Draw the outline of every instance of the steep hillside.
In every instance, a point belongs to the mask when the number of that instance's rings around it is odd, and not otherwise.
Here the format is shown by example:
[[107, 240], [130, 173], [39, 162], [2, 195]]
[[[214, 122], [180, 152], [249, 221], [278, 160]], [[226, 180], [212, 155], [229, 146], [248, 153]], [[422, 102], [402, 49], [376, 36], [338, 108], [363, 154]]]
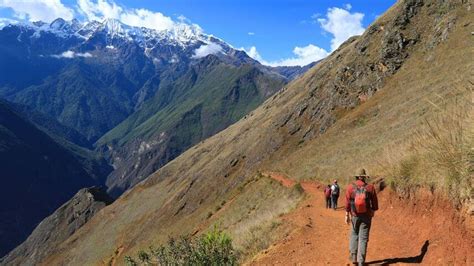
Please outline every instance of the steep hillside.
[[29, 107], [9, 102], [7, 103], [14, 111], [27, 120], [54, 140], [69, 151], [83, 166], [87, 173], [92, 177], [100, 184], [105, 184], [107, 175], [111, 172], [112, 168], [102, 155], [93, 150], [92, 143], [85, 137], [75, 130], [58, 122], [57, 120], [37, 111], [33, 110]]
[[139, 182], [196, 143], [213, 135], [235, 122], [254, 109], [266, 99], [272, 95], [284, 85], [284, 80], [269, 76], [253, 65], [243, 65], [238, 67], [224, 62], [216, 56], [210, 55], [198, 62], [172, 83], [160, 88], [155, 96], [144, 104], [141, 109], [134, 113], [123, 122], [100, 139], [97, 144], [109, 153], [115, 169], [108, 177], [107, 186], [113, 195], [119, 195], [128, 188]]
[[[241, 237], [239, 248], [245, 249], [245, 243], [256, 242], [255, 235], [241, 233], [254, 230], [257, 225], [271, 224], [275, 217], [290, 209], [266, 196], [265, 186], [255, 186], [254, 178], [261, 171], [276, 169], [292, 172], [295, 178], [311, 177], [326, 178], [350, 174], [357, 167], [364, 166], [377, 175], [378, 156], [392, 144], [403, 143], [413, 136], [411, 131], [436, 114], [433, 105], [456, 95], [457, 88], [469, 86], [473, 54], [471, 38], [473, 14], [470, 3], [414, 0], [406, 0], [398, 2], [366, 30], [363, 35], [349, 40], [327, 58], [268, 100], [263, 105], [235, 124], [187, 151], [126, 193], [111, 205], [105, 208], [60, 246], [60, 251], [45, 260], [46, 264], [67, 263], [73, 265], [103, 263], [115, 260], [121, 262], [126, 254], [132, 254], [154, 243], [162, 243], [170, 235], [201, 232], [218, 221], [227, 221], [221, 226], [236, 238]], [[254, 212], [259, 208], [275, 201], [272, 211]], [[268, 226], [263, 236], [276, 235]], [[429, 233], [438, 225], [427, 225]], [[242, 191], [257, 189], [250, 195]], [[214, 212], [222, 204], [222, 211]], [[346, 249], [346, 245], [341, 243], [341, 249]], [[259, 194], [263, 197], [251, 197]]]
[[43, 131], [54, 137], [61, 138], [69, 142], [85, 148], [92, 148], [92, 143], [84, 136], [80, 133], [74, 129], [64, 125], [59, 122], [55, 119], [40, 112], [34, 110], [30, 107], [23, 105], [13, 103], [9, 101], [9, 105], [14, 108], [17, 113], [19, 113], [33, 123]]
[[66, 148], [62, 146], [32, 124], [19, 115], [5, 103], [0, 101], [0, 151], [2, 192], [0, 198], [2, 204], [0, 208], [0, 218], [2, 222], [0, 226], [0, 254], [5, 254], [25, 239], [39, 222], [66, 201], [82, 187], [99, 184], [78, 159]]

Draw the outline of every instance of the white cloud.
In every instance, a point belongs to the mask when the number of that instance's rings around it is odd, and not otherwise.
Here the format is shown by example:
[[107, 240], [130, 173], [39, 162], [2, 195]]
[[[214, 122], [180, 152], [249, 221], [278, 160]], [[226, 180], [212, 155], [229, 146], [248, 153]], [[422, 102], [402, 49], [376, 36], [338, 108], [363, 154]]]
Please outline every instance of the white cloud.
[[[126, 24], [131, 26], [144, 27], [159, 30], [164, 30], [171, 29], [175, 26], [175, 22], [171, 18], [166, 16], [159, 12], [155, 12], [145, 9], [130, 9], [124, 8], [116, 4], [115, 2], [107, 0], [97, 0], [96, 2], [89, 0], [78, 0], [79, 12], [85, 16], [89, 20], [100, 20], [107, 18], [117, 19]], [[183, 16], [179, 19], [185, 19]]]
[[248, 35], [252, 36], [256, 34], [253, 32], [248, 32]]
[[69, 20], [74, 17], [74, 11], [71, 9], [63, 5], [60, 0], [37, 0], [33, 1], [23, 0], [0, 0], [0, 8], [10, 8], [14, 11], [14, 16], [20, 19], [25, 19], [31, 21], [40, 21], [50, 22], [59, 17]]
[[318, 47], [312, 44], [310, 44], [304, 47], [296, 47], [293, 49], [294, 57], [279, 60], [275, 61], [268, 61], [264, 60], [258, 52], [255, 46], [252, 46], [249, 50], [241, 48], [243, 50], [251, 57], [256, 60], [265, 65], [274, 66], [304, 66], [311, 63], [322, 59], [326, 57], [328, 53], [325, 49]]
[[150, 28], [158, 30], [164, 30], [173, 28], [175, 24], [172, 19], [158, 12], [154, 12], [144, 9], [137, 9], [125, 12], [121, 15], [120, 20], [126, 24], [133, 26], [136, 26]]
[[10, 24], [14, 24], [18, 23], [18, 21], [6, 18], [0, 18], [0, 30], [4, 28], [6, 26]]
[[355, 35], [359, 35], [363, 33], [364, 29], [362, 25], [364, 14], [356, 12], [354, 13], [350, 13], [349, 10], [353, 7], [349, 4], [347, 4], [345, 9], [335, 7], [329, 8], [325, 18], [318, 18], [317, 21], [321, 25], [322, 29], [332, 34], [333, 38], [331, 41], [331, 47], [332, 51], [336, 50], [342, 43], [350, 37]]
[[244, 51], [248, 54], [247, 55], [256, 60], [262, 63], [263, 65], [263, 62], [266, 62], [261, 56], [258, 52], [255, 46], [253, 46], [248, 49], [248, 50], [242, 47], [240, 50]]
[[[336, 8], [338, 7], [329, 8], [324, 18], [321, 17], [321, 14], [315, 14], [311, 17], [320, 25], [323, 30], [333, 35], [331, 42], [331, 51], [335, 50], [345, 41], [350, 37], [355, 35], [359, 35], [363, 33], [364, 29], [362, 25], [364, 14], [356, 12], [352, 13], [348, 12], [352, 9], [352, 4], [345, 4], [343, 8]], [[312, 44], [310, 44], [304, 47], [294, 47], [293, 52], [294, 56], [292, 57], [275, 61], [270, 61], [264, 60], [257, 50], [255, 46], [253, 46], [248, 49], [240, 48], [243, 50], [251, 57], [257, 60], [264, 65], [275, 66], [303, 66], [322, 59], [329, 55], [330, 52], [322, 48]]]
[[223, 51], [223, 48], [219, 45], [214, 43], [210, 43], [208, 44], [202, 45], [194, 51], [194, 56], [193, 54], [192, 58], [201, 58], [206, 56], [210, 54], [215, 54], [219, 53]]
[[89, 52], [83, 53], [77, 53], [73, 51], [69, 50], [57, 55], [51, 55], [52, 57], [57, 58], [64, 58], [71, 59], [77, 57], [89, 58], [93, 56]]
[[78, 11], [82, 14], [89, 20], [101, 20], [105, 18], [110, 18], [119, 19], [123, 9], [114, 2], [110, 2], [106, 0], [99, 0], [95, 3], [91, 1], [87, 0], [78, 0], [77, 2], [79, 9]]

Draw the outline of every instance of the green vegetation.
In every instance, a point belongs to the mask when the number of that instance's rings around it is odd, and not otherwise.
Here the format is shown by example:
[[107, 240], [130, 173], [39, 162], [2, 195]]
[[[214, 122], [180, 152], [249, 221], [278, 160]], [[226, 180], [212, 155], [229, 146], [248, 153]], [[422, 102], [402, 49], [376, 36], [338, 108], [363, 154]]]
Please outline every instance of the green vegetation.
[[[133, 114], [99, 140], [99, 145], [111, 142], [117, 142], [120, 146], [137, 137], [149, 137], [154, 134], [170, 130], [191, 114], [196, 114], [198, 120], [189, 125], [191, 131], [197, 131], [196, 122], [203, 122], [203, 132], [191, 132], [195, 136], [203, 135], [208, 136], [224, 128], [224, 126], [236, 121], [255, 108], [267, 97], [284, 85], [283, 81], [267, 77], [253, 66], [248, 65], [237, 67], [221, 63], [213, 63], [216, 64], [205, 69], [191, 69], [181, 77], [170, 87], [159, 88], [157, 94], [145, 104], [141, 110]], [[177, 136], [184, 140], [189, 136]], [[181, 130], [175, 133], [184, 132]], [[206, 116], [201, 118], [201, 114]]]
[[[246, 115], [284, 85], [284, 79], [266, 74], [254, 66], [250, 65], [233, 66], [212, 56], [205, 59], [197, 65], [193, 66], [172, 83], [160, 83], [155, 95], [144, 103], [142, 107], [98, 140], [97, 144], [102, 147], [112, 147], [113, 152], [119, 157], [126, 157], [116, 166], [128, 174], [124, 177], [119, 173], [115, 179], [119, 184], [112, 188], [123, 191], [128, 186], [137, 181], [139, 176], [147, 176], [178, 156], [192, 146], [224, 129]], [[133, 154], [128, 151], [141, 149], [146, 146], [146, 152], [153, 155], [145, 160], [137, 158], [141, 153]], [[138, 169], [133, 162], [140, 161], [147, 165], [141, 165]]]
[[231, 237], [224, 232], [215, 227], [212, 230], [197, 238], [193, 238], [189, 236], [182, 236], [177, 239], [169, 238], [168, 243], [157, 248], [150, 247], [148, 252], [140, 250], [137, 255], [137, 260], [127, 255], [124, 260], [127, 266], [148, 265], [237, 265], [237, 257], [234, 250]]
[[299, 193], [302, 194], [304, 193], [304, 189], [301, 184], [300, 182], [299, 182], [295, 184], [292, 188]]

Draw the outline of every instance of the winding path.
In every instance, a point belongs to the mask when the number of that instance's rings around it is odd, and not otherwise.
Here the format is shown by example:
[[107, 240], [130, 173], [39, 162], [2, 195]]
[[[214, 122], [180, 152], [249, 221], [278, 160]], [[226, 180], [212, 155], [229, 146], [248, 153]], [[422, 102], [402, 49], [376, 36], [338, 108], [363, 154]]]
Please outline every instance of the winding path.
[[[292, 233], [255, 257], [249, 265], [349, 265], [348, 240], [351, 226], [344, 223], [344, 213], [343, 207], [345, 200], [342, 196], [339, 200], [339, 208], [335, 210], [325, 208], [325, 201], [323, 193], [323, 185], [312, 181], [302, 181], [301, 185], [309, 196], [298, 208], [282, 217], [283, 222], [291, 224], [296, 228]], [[427, 230], [423, 226], [427, 221], [440, 222], [424, 215], [419, 218], [413, 218], [409, 215], [396, 215], [406, 211], [402, 205], [393, 200], [394, 196], [384, 191], [378, 194], [381, 209], [377, 212], [372, 224], [367, 259], [368, 264], [377, 265], [406, 264], [420, 263], [426, 265], [469, 265], [472, 261], [472, 238], [461, 243], [461, 250], [457, 250], [454, 238], [451, 243], [446, 243], [446, 237], [440, 236], [432, 236], [432, 230]], [[282, 174], [269, 172], [266, 175], [280, 182], [285, 186], [290, 187], [296, 182]], [[455, 250], [465, 257], [457, 259], [453, 252], [450, 259], [447, 255], [451, 250]], [[344, 189], [340, 195], [344, 195]]]

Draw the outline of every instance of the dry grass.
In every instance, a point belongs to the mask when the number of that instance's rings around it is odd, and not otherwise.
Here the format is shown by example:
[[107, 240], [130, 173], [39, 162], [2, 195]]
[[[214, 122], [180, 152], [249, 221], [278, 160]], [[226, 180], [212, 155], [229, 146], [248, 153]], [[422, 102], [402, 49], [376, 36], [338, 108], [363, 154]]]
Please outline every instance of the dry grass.
[[281, 238], [288, 232], [289, 228], [281, 227], [279, 219], [282, 215], [292, 210], [301, 200], [305, 193], [295, 188], [286, 188], [279, 183], [267, 177], [258, 175], [252, 184], [243, 188], [237, 188], [240, 192], [237, 197], [226, 205], [213, 221], [213, 224], [226, 231], [232, 236], [234, 245], [239, 252], [240, 261], [245, 261], [266, 248], [276, 240]]
[[472, 184], [474, 155], [473, 151], [474, 143], [474, 138], [472, 110], [472, 88], [453, 90], [451, 98], [438, 97], [443, 100], [437, 104], [431, 102], [433, 108], [437, 110], [437, 114], [430, 118], [425, 118], [421, 128], [417, 131], [409, 142], [407, 151], [403, 154], [397, 154], [398, 160], [394, 158], [392, 151], [390, 161], [383, 164], [389, 166], [385, 172], [391, 185], [402, 194], [409, 195], [420, 186], [429, 187], [431, 191], [441, 190], [457, 205], [465, 203], [472, 198], [473, 192]]

